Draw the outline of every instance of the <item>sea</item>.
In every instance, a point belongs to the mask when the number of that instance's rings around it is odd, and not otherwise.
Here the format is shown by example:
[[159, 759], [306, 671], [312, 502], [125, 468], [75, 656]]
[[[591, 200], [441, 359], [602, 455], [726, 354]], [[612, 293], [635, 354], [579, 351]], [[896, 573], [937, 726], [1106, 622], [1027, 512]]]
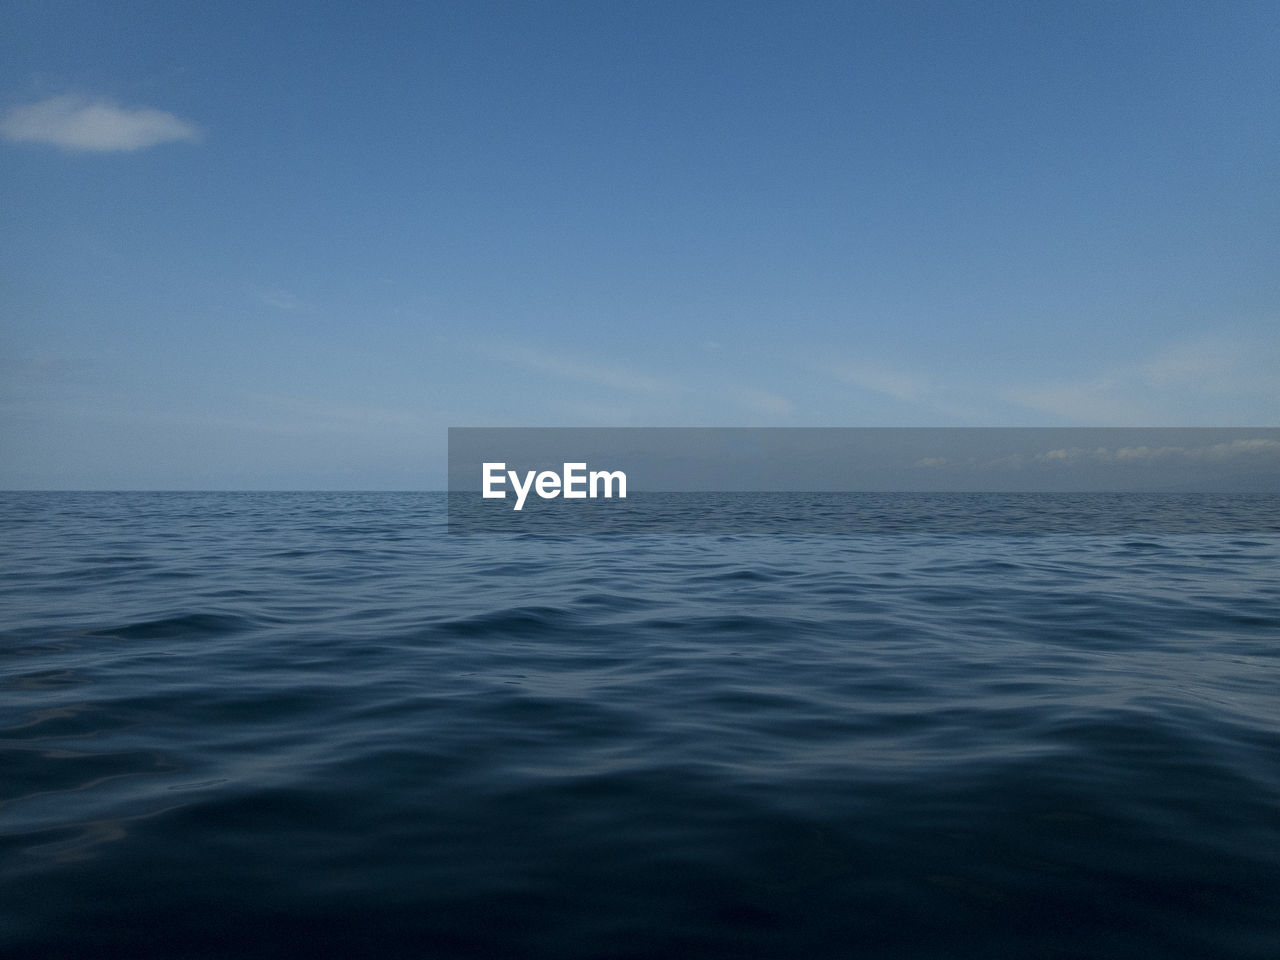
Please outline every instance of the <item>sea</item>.
[[[1266, 958], [1280, 957], [1280, 496], [1253, 497], [1256, 526], [1211, 532], [1039, 532], [1031, 522], [1008, 533], [449, 533], [445, 493], [6, 493], [0, 494], [0, 956], [11, 958], [1066, 958]], [[1222, 504], [1207, 496], [1183, 507], [1213, 515]], [[998, 493], [974, 507], [999, 516]]]

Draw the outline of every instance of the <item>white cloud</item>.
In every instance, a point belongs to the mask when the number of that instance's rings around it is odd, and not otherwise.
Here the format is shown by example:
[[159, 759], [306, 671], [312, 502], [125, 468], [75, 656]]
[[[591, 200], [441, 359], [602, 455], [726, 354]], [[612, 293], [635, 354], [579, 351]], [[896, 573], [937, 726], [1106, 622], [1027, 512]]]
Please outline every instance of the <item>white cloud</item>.
[[1143, 379], [1153, 386], [1176, 385], [1192, 385], [1212, 389], [1231, 389], [1233, 378], [1246, 355], [1242, 345], [1220, 340], [1200, 340], [1170, 345], [1158, 353], [1141, 366], [1140, 372]]
[[259, 298], [264, 304], [286, 312], [296, 312], [304, 308], [303, 302], [291, 292], [283, 288], [273, 287], [259, 294]]
[[671, 382], [617, 366], [555, 356], [542, 351], [524, 347], [513, 347], [502, 352], [503, 358], [510, 362], [529, 369], [574, 381], [602, 386], [621, 391], [643, 394], [670, 395], [677, 389]]
[[50, 144], [72, 150], [103, 152], [133, 151], [172, 141], [195, 141], [201, 136], [198, 128], [170, 113], [150, 108], [126, 108], [104, 99], [95, 99], [74, 95], [63, 95], [10, 109], [0, 121], [0, 134], [10, 141]]
[[1132, 384], [1118, 378], [1105, 377], [1087, 381], [1054, 383], [1013, 389], [1008, 392], [1010, 399], [1021, 406], [1080, 424], [1111, 426], [1149, 425], [1153, 417], [1147, 406], [1131, 388]]
[[886, 395], [901, 400], [918, 400], [928, 393], [930, 388], [928, 381], [924, 378], [904, 373], [882, 366], [865, 363], [832, 364], [827, 368], [839, 378], [865, 390]]
[[[1042, 464], [1061, 465], [1085, 462], [1132, 464], [1143, 463], [1218, 462], [1245, 457], [1280, 457], [1280, 440], [1265, 438], [1248, 438], [1196, 447], [1168, 445], [1153, 447], [1145, 445], [1110, 448], [1101, 446], [1091, 449], [1077, 447], [1056, 449], [1035, 454], [1030, 460]], [[995, 463], [1021, 465], [1028, 459], [1018, 454]]]
[[298, 434], [325, 433], [368, 435], [387, 433], [399, 435], [421, 433], [434, 424], [430, 417], [421, 411], [363, 404], [336, 403], [300, 397], [258, 393], [249, 393], [241, 395], [253, 414], [250, 419], [223, 421], [239, 427], [272, 430], [277, 432]]
[[740, 404], [750, 412], [776, 417], [789, 415], [794, 412], [794, 404], [788, 398], [766, 390], [744, 388], [736, 391], [736, 398]]
[[1251, 438], [1233, 441], [1229, 443], [1217, 444], [1203, 449], [1205, 457], [1209, 459], [1223, 459], [1234, 456], [1264, 454], [1275, 455], [1280, 454], [1280, 441], [1263, 438]]
[[1219, 337], [1171, 343], [1143, 359], [1116, 363], [1088, 378], [1011, 387], [1004, 395], [1015, 404], [1080, 425], [1118, 426], [1195, 425], [1273, 421], [1277, 410], [1276, 398], [1280, 396], [1276, 347], [1264, 341], [1233, 341]]

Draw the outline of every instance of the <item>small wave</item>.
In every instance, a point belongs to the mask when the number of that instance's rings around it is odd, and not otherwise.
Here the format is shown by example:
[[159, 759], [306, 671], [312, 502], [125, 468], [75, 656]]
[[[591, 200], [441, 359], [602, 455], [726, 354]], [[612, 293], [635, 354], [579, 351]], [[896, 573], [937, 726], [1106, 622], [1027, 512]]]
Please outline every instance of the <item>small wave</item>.
[[172, 639], [176, 640], [227, 635], [251, 629], [254, 625], [248, 618], [226, 614], [195, 613], [183, 615], [136, 621], [130, 623], [84, 631], [84, 635], [88, 636], [129, 640], [144, 639]]

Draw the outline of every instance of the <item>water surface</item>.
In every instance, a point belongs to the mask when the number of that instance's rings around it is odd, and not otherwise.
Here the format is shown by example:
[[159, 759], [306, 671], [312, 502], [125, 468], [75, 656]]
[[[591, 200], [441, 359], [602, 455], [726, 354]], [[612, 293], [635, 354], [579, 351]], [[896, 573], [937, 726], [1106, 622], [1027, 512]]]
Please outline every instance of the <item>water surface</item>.
[[[0, 953], [17, 957], [266, 957], [315, 953], [386, 957], [1273, 957], [1280, 933], [1280, 537], [1258, 534], [449, 536], [443, 494], [5, 494], [0, 504]], [[1277, 499], [1258, 498], [1259, 529], [1276, 528]]]

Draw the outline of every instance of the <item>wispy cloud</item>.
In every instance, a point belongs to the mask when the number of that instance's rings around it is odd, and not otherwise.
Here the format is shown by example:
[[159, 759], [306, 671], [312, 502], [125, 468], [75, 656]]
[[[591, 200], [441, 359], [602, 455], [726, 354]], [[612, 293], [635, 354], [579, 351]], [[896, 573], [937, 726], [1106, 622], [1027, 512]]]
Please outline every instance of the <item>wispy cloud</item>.
[[[1216, 338], [1171, 343], [1142, 359], [1114, 364], [1089, 376], [1078, 379], [1010, 387], [1005, 396], [1016, 405], [1075, 423], [1114, 426], [1202, 423], [1239, 420], [1241, 410], [1275, 410], [1274, 398], [1280, 395], [1280, 377], [1276, 373], [1274, 345]], [[1254, 412], [1244, 417], [1248, 420], [1269, 419]]]
[[577, 382], [603, 386], [616, 390], [634, 393], [668, 395], [679, 389], [672, 382], [623, 367], [606, 363], [559, 356], [527, 347], [508, 347], [501, 350], [501, 357], [508, 362], [542, 373]]
[[[1280, 460], [1280, 440], [1263, 437], [1252, 437], [1195, 446], [1171, 445], [1148, 445], [1079, 447], [1059, 448], [1032, 453], [1016, 453], [997, 458], [986, 463], [986, 468], [1069, 467], [1083, 465], [1156, 465], [1162, 467], [1198, 464], [1220, 464], [1231, 462], [1273, 463]], [[917, 466], [941, 465], [945, 458], [936, 458], [936, 462], [920, 461]]]
[[134, 151], [168, 142], [197, 140], [202, 136], [198, 127], [168, 112], [150, 108], [121, 106], [112, 101], [67, 94], [12, 108], [0, 120], [0, 134], [10, 141], [49, 144], [72, 150], [99, 152], [117, 152]]
[[1216, 389], [1225, 389], [1231, 387], [1231, 378], [1239, 369], [1246, 353], [1241, 344], [1218, 339], [1209, 339], [1169, 345], [1142, 364], [1138, 372], [1144, 381], [1154, 386], [1175, 385], [1194, 385]]
[[897, 416], [911, 418], [925, 417], [946, 422], [974, 425], [990, 423], [994, 416], [984, 392], [967, 391], [953, 380], [942, 379], [925, 372], [904, 370], [879, 361], [869, 360], [841, 361], [820, 360], [809, 364], [813, 370], [832, 377], [844, 384], [904, 404]]
[[1013, 388], [1008, 391], [1009, 398], [1017, 405], [1075, 423], [1109, 426], [1128, 426], [1148, 424], [1154, 418], [1143, 401], [1134, 396], [1132, 376], [1123, 378], [1107, 377]]
[[298, 297], [284, 288], [274, 287], [258, 293], [258, 296], [262, 303], [280, 310], [288, 312], [295, 312], [305, 309], [305, 304]]
[[733, 396], [741, 407], [752, 413], [766, 415], [772, 417], [784, 417], [794, 412], [795, 407], [792, 401], [785, 397], [770, 391], [750, 388], [744, 388], [736, 391]]
[[1061, 464], [1084, 462], [1109, 463], [1181, 462], [1219, 462], [1245, 457], [1280, 457], [1280, 441], [1267, 438], [1247, 438], [1196, 447], [1169, 445], [1155, 447], [1144, 445], [1112, 448], [1102, 447], [1086, 449], [1076, 447], [1051, 450], [1034, 455], [1033, 460], [1038, 463]]
[[840, 379], [862, 389], [901, 400], [915, 401], [924, 398], [930, 391], [930, 383], [926, 378], [896, 370], [883, 365], [860, 362], [827, 364], [826, 369]]
[[310, 398], [264, 393], [248, 393], [240, 396], [249, 415], [242, 419], [233, 417], [222, 422], [239, 428], [264, 430], [294, 434], [334, 434], [367, 436], [383, 434], [408, 435], [421, 433], [435, 424], [434, 416], [424, 411], [375, 405], [323, 401]]
[[726, 376], [724, 371], [685, 371], [682, 378], [659, 376], [609, 358], [572, 355], [517, 343], [500, 341], [476, 344], [475, 349], [490, 359], [536, 375], [564, 381], [551, 397], [557, 411], [591, 423], [611, 422], [615, 425], [658, 422], [687, 425], [741, 420], [778, 422], [793, 417], [797, 407], [790, 398], [774, 391], [751, 385], [748, 376]]

